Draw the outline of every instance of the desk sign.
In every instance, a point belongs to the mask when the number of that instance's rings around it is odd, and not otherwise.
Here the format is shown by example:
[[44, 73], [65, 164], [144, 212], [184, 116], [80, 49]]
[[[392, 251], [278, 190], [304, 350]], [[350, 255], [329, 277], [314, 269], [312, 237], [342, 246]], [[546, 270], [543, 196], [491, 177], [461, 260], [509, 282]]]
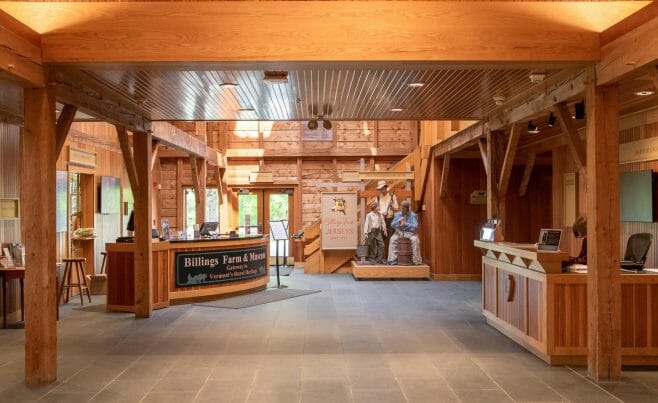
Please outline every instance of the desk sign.
[[559, 247], [561, 238], [562, 230], [558, 229], [541, 229], [538, 244], [538, 250], [549, 251], [555, 251], [559, 250]]
[[267, 246], [252, 248], [216, 251], [197, 251], [176, 253], [175, 262], [175, 277], [176, 287], [186, 287], [217, 283], [239, 281], [267, 275]]

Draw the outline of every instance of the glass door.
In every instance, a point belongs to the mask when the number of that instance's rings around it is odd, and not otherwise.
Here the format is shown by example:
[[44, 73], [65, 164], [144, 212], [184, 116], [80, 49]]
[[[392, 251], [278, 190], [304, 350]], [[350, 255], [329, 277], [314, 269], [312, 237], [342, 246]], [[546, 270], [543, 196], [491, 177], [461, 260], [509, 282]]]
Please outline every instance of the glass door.
[[[264, 210], [266, 215], [264, 218], [267, 226], [266, 232], [269, 233], [269, 221], [275, 221], [282, 220], [288, 231], [288, 242], [279, 241], [278, 249], [278, 257], [288, 256], [291, 260], [290, 251], [290, 232], [295, 226], [291, 225], [292, 197], [287, 191], [278, 190], [268, 190], [264, 191], [265, 206]], [[277, 242], [270, 237], [270, 260], [274, 265], [274, 258], [277, 254]], [[284, 261], [281, 257], [280, 262]]]
[[250, 194], [238, 194], [238, 232], [245, 235], [263, 233], [262, 207], [263, 191], [250, 191]]

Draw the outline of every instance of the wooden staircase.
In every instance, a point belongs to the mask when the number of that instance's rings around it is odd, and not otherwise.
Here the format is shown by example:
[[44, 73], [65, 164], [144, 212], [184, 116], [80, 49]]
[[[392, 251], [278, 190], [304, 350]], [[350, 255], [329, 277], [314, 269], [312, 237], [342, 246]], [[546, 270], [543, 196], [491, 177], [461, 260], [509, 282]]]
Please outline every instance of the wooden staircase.
[[351, 273], [351, 267], [349, 264], [355, 253], [353, 250], [322, 250], [321, 245], [321, 228], [320, 221], [317, 221], [305, 229], [304, 234], [304, 272], [308, 274]]

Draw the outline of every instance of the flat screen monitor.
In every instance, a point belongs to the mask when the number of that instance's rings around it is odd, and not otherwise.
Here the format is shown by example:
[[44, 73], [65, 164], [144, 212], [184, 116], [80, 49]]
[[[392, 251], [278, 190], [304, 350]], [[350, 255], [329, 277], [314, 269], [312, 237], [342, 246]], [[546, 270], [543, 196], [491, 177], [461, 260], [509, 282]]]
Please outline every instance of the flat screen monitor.
[[210, 236], [212, 232], [216, 232], [218, 227], [218, 222], [204, 222], [201, 226], [199, 233], [203, 236]]
[[562, 231], [561, 229], [541, 229], [540, 232], [537, 249], [545, 251], [558, 251], [560, 243]]
[[620, 215], [621, 221], [634, 222], [653, 222], [654, 218], [653, 199], [654, 201], [653, 182], [653, 172], [649, 170], [629, 172], [622, 172], [620, 176]]

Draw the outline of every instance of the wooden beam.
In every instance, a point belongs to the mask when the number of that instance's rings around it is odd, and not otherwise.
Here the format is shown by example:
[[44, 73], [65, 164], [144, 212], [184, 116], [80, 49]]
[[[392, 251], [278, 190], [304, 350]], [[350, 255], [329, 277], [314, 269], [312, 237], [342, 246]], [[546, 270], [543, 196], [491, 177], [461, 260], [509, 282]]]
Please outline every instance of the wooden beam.
[[[655, 91], [657, 91], [658, 93], [658, 66], [656, 66], [656, 68], [651, 69], [649, 74], [653, 82]], [[658, 3], [656, 3], [657, 4], [658, 6]]]
[[208, 147], [205, 142], [189, 134], [166, 122], [152, 122], [152, 129], [153, 137], [158, 140], [163, 144], [187, 153], [190, 155], [204, 159], [208, 157]]
[[46, 84], [46, 75], [42, 66], [41, 47], [41, 39], [38, 33], [32, 30], [0, 9], [0, 72], [6, 73], [8, 77], [19, 82], [23, 87], [44, 87]]
[[589, 270], [587, 275], [588, 335], [588, 375], [597, 381], [619, 380], [621, 372], [621, 283], [619, 266], [620, 256], [619, 171], [619, 92], [617, 87], [598, 87], [593, 76], [588, 86], [586, 102], [587, 112], [587, 203], [587, 258]]
[[151, 163], [150, 165], [151, 167], [152, 172], [155, 166], [155, 165], [159, 158], [160, 146], [160, 145], [159, 141], [155, 140], [154, 140], [152, 144], [152, 148]]
[[577, 129], [565, 103], [560, 103], [555, 106], [556, 116], [562, 130], [573, 159], [579, 172], [584, 173], [584, 171], [586, 160], [585, 145], [578, 135]]
[[505, 195], [498, 192], [498, 180], [505, 152], [505, 147], [504, 136], [502, 132], [488, 132], [486, 137], [487, 141], [487, 151], [489, 168], [486, 170], [490, 173], [487, 177], [487, 218], [497, 218], [501, 220], [501, 232], [504, 236], [505, 216]]
[[193, 185], [193, 187], [195, 194], [195, 200], [199, 201], [200, 197], [200, 183], [199, 172], [197, 164], [196, 159], [195, 157], [191, 157], [189, 158], [189, 162], [191, 169], [191, 173]]
[[152, 150], [152, 137], [150, 133], [138, 133], [133, 134], [134, 158], [137, 178], [140, 185], [135, 195], [135, 249], [134, 256], [135, 278], [135, 318], [149, 318], [153, 310], [152, 298], [152, 274], [153, 270], [152, 259], [152, 241], [151, 237], [152, 221], [152, 199], [151, 172], [150, 166]]
[[461, 150], [472, 145], [481, 138], [485, 136], [485, 127], [481, 121], [466, 128], [446, 139], [440, 142], [433, 147], [434, 156], [440, 157], [446, 154], [453, 153]]
[[[44, 62], [134, 62], [214, 61], [219, 60], [262, 61], [420, 61], [538, 61], [594, 61], [598, 56], [599, 32], [579, 20], [590, 17], [602, 25], [613, 21], [610, 16], [618, 16], [595, 5], [584, 6], [577, 12], [560, 3], [531, 8], [510, 6], [502, 7], [486, 3], [421, 2], [412, 5], [393, 2], [382, 3], [340, 1], [328, 8], [325, 4], [314, 2], [295, 3], [296, 13], [290, 13], [289, 4], [274, 2], [265, 9], [257, 2], [189, 3], [182, 14], [177, 4], [156, 2], [150, 4], [136, 3], [117, 6], [80, 3], [76, 7], [66, 3], [40, 4], [2, 4], [16, 18], [44, 27]], [[245, 32], [244, 27], [266, 27], [279, 26], [275, 39], [267, 29], [251, 29]], [[376, 17], [378, 24], [358, 24], [365, 15]], [[89, 15], [94, 17], [65, 23], [70, 15]], [[385, 38], [384, 32], [396, 32], [395, 44]], [[102, 27], [104, 34], [92, 34]], [[570, 16], [570, 21], [560, 17], [566, 14]], [[171, 16], [176, 16], [176, 23], [172, 25]], [[546, 15], [557, 16], [546, 20]]]
[[648, 22], [653, 18], [658, 15], [658, 3], [654, 1], [632, 14], [601, 32], [600, 38], [601, 46], [605, 45], [638, 27]]
[[540, 84], [523, 93], [519, 94], [492, 113], [488, 121], [488, 128], [491, 130], [499, 130], [519, 121], [526, 120], [533, 116], [543, 112], [547, 110], [557, 103], [564, 102], [574, 97], [584, 93], [587, 74], [585, 70], [571, 70], [569, 69], [550, 77]]
[[25, 383], [30, 384], [38, 384], [54, 382], [57, 377], [57, 336], [56, 323], [57, 301], [56, 293], [57, 285], [55, 274], [56, 261], [55, 206], [55, 169], [56, 165], [55, 140], [55, 99], [53, 87], [34, 89], [25, 89], [24, 96], [25, 124], [21, 142], [20, 177], [21, 208], [21, 230], [26, 252], [24, 291], [25, 295]]
[[596, 77], [598, 85], [605, 85], [617, 82], [633, 73], [637, 69], [644, 68], [658, 62], [658, 34], [658, 12], [654, 6], [653, 11], [653, 18], [601, 47], [601, 59], [596, 65]]
[[73, 84], [58, 80], [57, 85], [57, 100], [65, 104], [73, 105], [77, 106], [80, 111], [108, 122], [115, 125], [123, 126], [132, 131], [141, 131], [143, 132], [151, 130], [150, 121], [144, 117], [143, 113], [134, 109], [126, 107], [126, 104], [94, 91], [85, 87], [78, 83]]
[[562, 146], [566, 145], [566, 138], [561, 134], [559, 134], [529, 143], [523, 145], [518, 147], [517, 153], [529, 153], [540, 154], [546, 151], [549, 151]]
[[498, 193], [503, 196], [506, 195], [510, 177], [514, 163], [518, 142], [522, 131], [519, 124], [514, 124], [511, 130], [502, 166], [498, 184]]
[[206, 204], [207, 196], [206, 198], [207, 178], [207, 165], [206, 160], [198, 158], [196, 161], [198, 176], [198, 188], [199, 186], [198, 196], [196, 200], [196, 220], [197, 224], [201, 224], [206, 221]]
[[226, 157], [233, 160], [252, 160], [260, 158], [275, 159], [280, 159], [302, 157], [302, 158], [319, 157], [330, 159], [336, 158], [343, 159], [354, 159], [354, 157], [403, 157], [414, 151], [413, 148], [388, 148], [384, 149], [364, 148], [358, 148], [346, 150], [304, 150], [300, 149], [294, 150], [267, 150], [253, 148], [249, 149], [239, 149], [234, 148], [226, 150]]
[[519, 196], [525, 196], [535, 162], [536, 157], [536, 153], [530, 153], [528, 156], [523, 175], [519, 189]]
[[136, 195], [139, 190], [139, 184], [134, 157], [130, 146], [126, 128], [122, 126], [115, 126], [116, 128], [118, 140], [122, 154], [127, 173], [133, 196], [136, 197]]
[[489, 174], [489, 170], [488, 172], [489, 166], [488, 160], [487, 149], [486, 138], [480, 138], [478, 142], [481, 160], [482, 160], [485, 172], [485, 173], [488, 177]]
[[449, 154], [443, 157], [443, 162], [441, 174], [440, 188], [439, 193], [441, 199], [444, 199], [447, 194], [448, 179], [450, 163], [451, 158]]
[[57, 120], [55, 133], [56, 137], [56, 156], [60, 155], [64, 145], [77, 111], [77, 107], [72, 105], [64, 105]]

